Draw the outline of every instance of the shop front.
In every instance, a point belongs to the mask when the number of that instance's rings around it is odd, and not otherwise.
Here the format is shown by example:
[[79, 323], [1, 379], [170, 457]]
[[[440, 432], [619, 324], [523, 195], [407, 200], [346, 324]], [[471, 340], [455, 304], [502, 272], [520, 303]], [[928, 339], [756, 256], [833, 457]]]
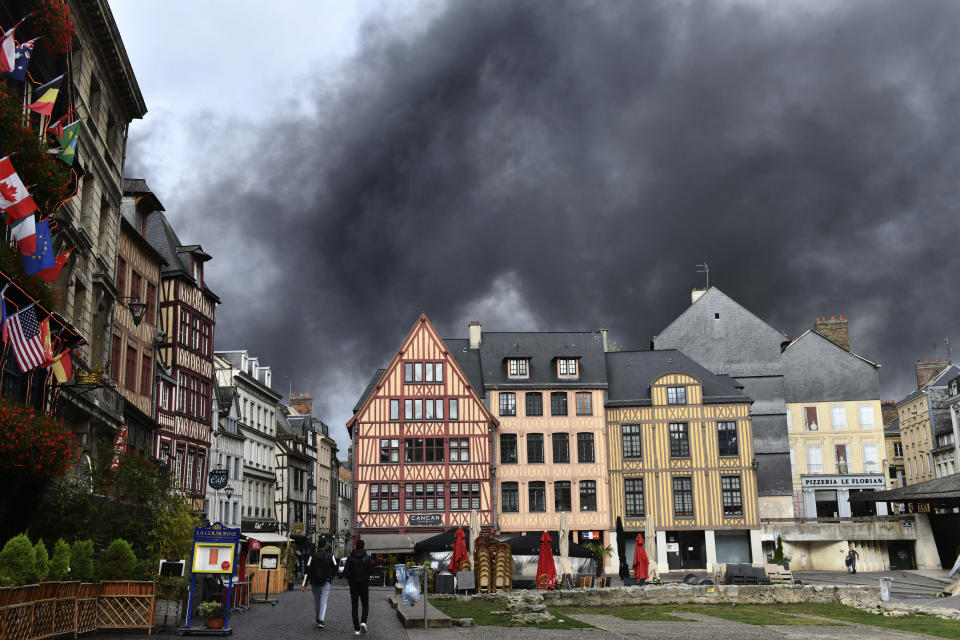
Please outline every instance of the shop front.
[[881, 491], [885, 489], [885, 480], [883, 474], [844, 474], [828, 475], [818, 474], [816, 475], [801, 475], [802, 506], [804, 514], [797, 514], [804, 518], [838, 518], [867, 517], [879, 515], [888, 515], [886, 502], [859, 501], [851, 503], [849, 499], [851, 490], [858, 491]]

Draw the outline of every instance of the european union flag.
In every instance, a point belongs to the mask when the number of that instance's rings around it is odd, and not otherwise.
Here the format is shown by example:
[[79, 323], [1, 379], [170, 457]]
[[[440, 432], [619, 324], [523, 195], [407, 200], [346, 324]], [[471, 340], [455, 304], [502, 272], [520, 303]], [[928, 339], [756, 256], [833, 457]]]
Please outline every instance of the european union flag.
[[40, 271], [56, 266], [55, 257], [48, 222], [45, 220], [36, 223], [36, 252], [29, 255], [22, 255], [25, 271], [27, 275], [34, 275]]

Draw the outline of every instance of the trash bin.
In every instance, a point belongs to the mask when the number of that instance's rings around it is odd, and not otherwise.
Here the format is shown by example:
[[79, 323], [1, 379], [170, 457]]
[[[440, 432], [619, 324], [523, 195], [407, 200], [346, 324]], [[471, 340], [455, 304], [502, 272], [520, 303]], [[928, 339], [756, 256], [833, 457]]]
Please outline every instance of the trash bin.
[[880, 594], [882, 602], [889, 602], [890, 598], [890, 594], [891, 586], [893, 579], [889, 577], [882, 577], [879, 579], [880, 587]]
[[454, 575], [447, 571], [441, 571], [435, 575], [435, 585], [434, 592], [442, 594], [454, 594]]

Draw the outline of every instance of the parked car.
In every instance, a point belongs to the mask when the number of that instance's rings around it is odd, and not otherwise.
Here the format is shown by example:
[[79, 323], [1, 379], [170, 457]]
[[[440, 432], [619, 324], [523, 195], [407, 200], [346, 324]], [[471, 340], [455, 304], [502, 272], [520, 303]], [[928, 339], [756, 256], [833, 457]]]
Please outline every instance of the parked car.
[[343, 576], [343, 572], [345, 567], [345, 565], [347, 558], [346, 556], [339, 558], [338, 565], [338, 576], [341, 577]]

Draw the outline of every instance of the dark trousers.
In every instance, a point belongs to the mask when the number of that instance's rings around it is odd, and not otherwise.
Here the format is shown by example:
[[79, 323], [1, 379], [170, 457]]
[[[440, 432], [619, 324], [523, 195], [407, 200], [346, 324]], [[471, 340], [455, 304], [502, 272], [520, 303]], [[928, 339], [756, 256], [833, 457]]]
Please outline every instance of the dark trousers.
[[[364, 584], [356, 585], [350, 584], [350, 594], [353, 624], [355, 631], [359, 631], [361, 622], [366, 623], [369, 610], [369, 584]], [[358, 619], [358, 598], [362, 604], [362, 615]]]

